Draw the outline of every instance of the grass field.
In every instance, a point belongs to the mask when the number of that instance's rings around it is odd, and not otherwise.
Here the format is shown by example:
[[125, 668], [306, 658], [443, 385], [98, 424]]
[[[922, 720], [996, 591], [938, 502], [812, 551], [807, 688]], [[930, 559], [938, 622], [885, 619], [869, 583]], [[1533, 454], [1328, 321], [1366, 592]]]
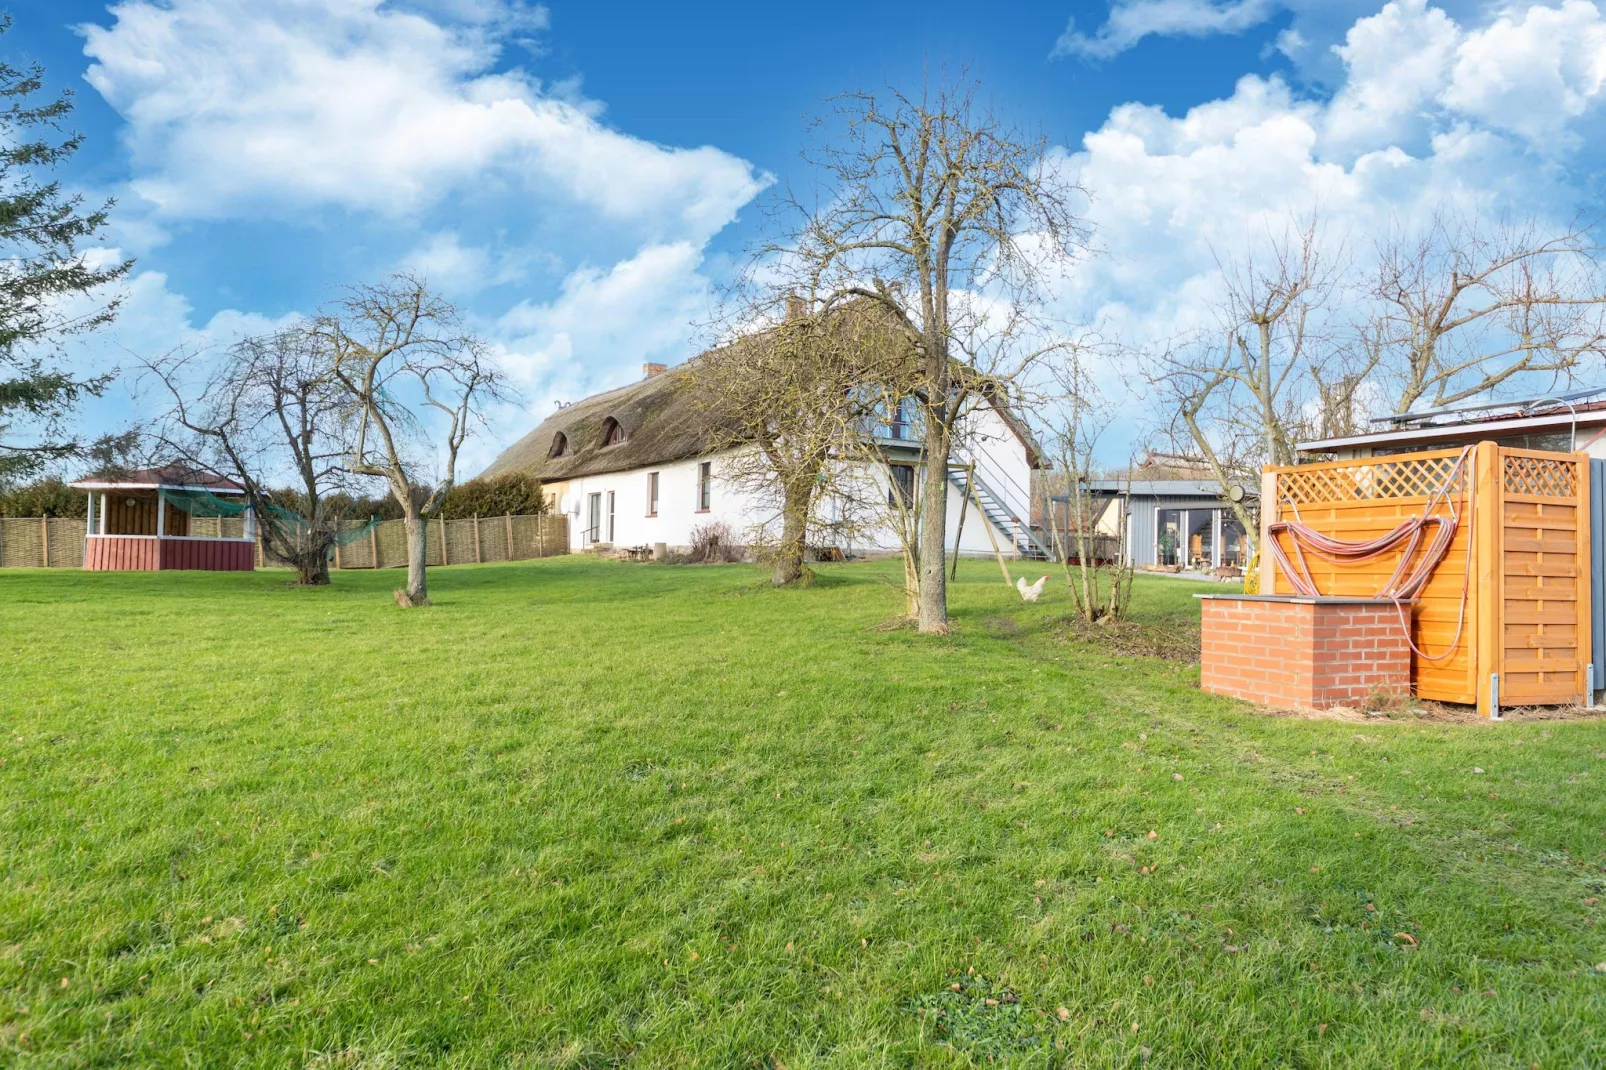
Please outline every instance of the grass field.
[[[771, 591], [750, 567], [676, 568], [562, 559], [431, 571], [432, 610], [399, 611], [389, 598], [397, 574], [341, 573], [329, 590], [295, 591], [281, 574], [0, 572], [0, 1063], [25, 1066], [1037, 1066], [1598, 1066], [1606, 1063], [1606, 722], [1361, 723], [1280, 718], [1196, 691], [1197, 667], [1065, 640], [1063, 588], [1025, 607], [987, 562], [967, 565], [953, 593], [956, 634], [939, 640], [881, 626], [900, 605], [890, 565], [827, 566], [811, 590]], [[1196, 620], [1192, 584], [1140, 580], [1136, 610], [1148, 622]]]

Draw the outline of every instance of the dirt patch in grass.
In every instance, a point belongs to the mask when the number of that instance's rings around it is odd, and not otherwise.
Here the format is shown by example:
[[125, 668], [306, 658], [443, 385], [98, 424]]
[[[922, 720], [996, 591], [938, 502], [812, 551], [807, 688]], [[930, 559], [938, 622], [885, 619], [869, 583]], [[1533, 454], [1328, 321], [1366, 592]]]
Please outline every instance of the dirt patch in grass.
[[1058, 628], [1064, 641], [1093, 645], [1118, 656], [1144, 656], [1191, 663], [1199, 662], [1201, 647], [1201, 631], [1197, 622], [1152, 624], [1131, 620], [1090, 624], [1075, 618], [1066, 618]]

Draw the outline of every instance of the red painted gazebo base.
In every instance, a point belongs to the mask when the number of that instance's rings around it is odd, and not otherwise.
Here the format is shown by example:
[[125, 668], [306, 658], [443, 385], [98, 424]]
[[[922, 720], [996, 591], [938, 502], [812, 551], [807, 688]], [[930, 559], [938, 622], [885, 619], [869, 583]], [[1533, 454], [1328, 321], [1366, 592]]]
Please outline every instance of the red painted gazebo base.
[[248, 541], [195, 538], [159, 538], [152, 536], [92, 536], [87, 537], [84, 565], [85, 570], [101, 571], [203, 570], [208, 571], [249, 571], [254, 569], [254, 544]]

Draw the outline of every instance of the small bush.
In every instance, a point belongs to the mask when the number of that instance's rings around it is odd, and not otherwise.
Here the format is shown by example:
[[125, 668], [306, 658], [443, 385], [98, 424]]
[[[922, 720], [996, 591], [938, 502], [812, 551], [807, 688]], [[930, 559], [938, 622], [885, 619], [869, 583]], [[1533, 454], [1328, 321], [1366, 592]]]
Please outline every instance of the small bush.
[[740, 548], [736, 546], [729, 526], [722, 522], [711, 522], [695, 526], [691, 532], [691, 560], [700, 563], [726, 563], [741, 560]]

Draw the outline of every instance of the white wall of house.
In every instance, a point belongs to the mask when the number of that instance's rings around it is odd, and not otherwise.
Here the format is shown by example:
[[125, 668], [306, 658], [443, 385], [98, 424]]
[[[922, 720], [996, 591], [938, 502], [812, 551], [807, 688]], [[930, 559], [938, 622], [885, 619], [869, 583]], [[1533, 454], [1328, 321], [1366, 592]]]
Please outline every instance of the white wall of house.
[[[569, 518], [571, 551], [582, 552], [599, 543], [616, 547], [649, 546], [660, 541], [675, 549], [691, 546], [693, 528], [706, 523], [725, 523], [738, 542], [746, 542], [757, 525], [776, 522], [774, 504], [720, 477], [722, 454], [698, 459], [570, 479], [556, 504]], [[967, 508], [959, 552], [967, 556], [993, 553], [984, 519], [973, 503]], [[902, 548], [891, 528], [868, 533], [846, 549], [855, 552], [895, 552]], [[700, 465], [705, 462], [713, 465], [709, 510], [699, 510], [698, 486]], [[961, 494], [950, 482], [947, 502], [948, 536], [951, 547], [961, 507]], [[648, 512], [649, 474], [658, 473], [658, 500], [656, 516]], [[1013, 555], [1013, 534], [993, 527], [993, 535], [1004, 554]], [[599, 531], [590, 531], [592, 495], [598, 495]], [[884, 481], [877, 472], [876, 479], [884, 491]]]
[[[556, 506], [570, 517], [571, 549], [579, 553], [597, 544], [616, 546], [648, 546], [661, 542], [673, 548], [690, 546], [694, 527], [713, 522], [726, 524], [739, 542], [748, 541], [755, 526], [776, 523], [774, 504], [720, 477], [728, 454], [718, 455], [589, 476], [573, 477], [562, 487]], [[984, 405], [968, 415], [953, 460], [958, 465], [974, 460], [978, 477], [1025, 523], [1030, 519], [1030, 460], [1024, 444], [995, 412]], [[947, 484], [947, 535], [950, 548], [958, 535], [960, 554], [991, 554], [995, 540], [1005, 554], [1014, 555], [1015, 532], [990, 524], [972, 502], [967, 507], [957, 487]], [[892, 552], [901, 549], [896, 536], [889, 528], [868, 533], [863, 542], [845, 548], [852, 552]], [[700, 510], [699, 481], [702, 464], [711, 464], [712, 483], [708, 510]], [[658, 500], [655, 513], [649, 506], [649, 476], [657, 473]], [[592, 531], [592, 496], [597, 495], [598, 523]], [[872, 477], [884, 495], [886, 477], [877, 471]], [[965, 516], [963, 529], [958, 528], [961, 511]]]
[[1030, 506], [1031, 468], [1026, 448], [1019, 438], [991, 406], [983, 405], [967, 414], [957, 436], [954, 463], [962, 465], [975, 461], [978, 480], [988, 486], [1025, 525], [1032, 515]]

